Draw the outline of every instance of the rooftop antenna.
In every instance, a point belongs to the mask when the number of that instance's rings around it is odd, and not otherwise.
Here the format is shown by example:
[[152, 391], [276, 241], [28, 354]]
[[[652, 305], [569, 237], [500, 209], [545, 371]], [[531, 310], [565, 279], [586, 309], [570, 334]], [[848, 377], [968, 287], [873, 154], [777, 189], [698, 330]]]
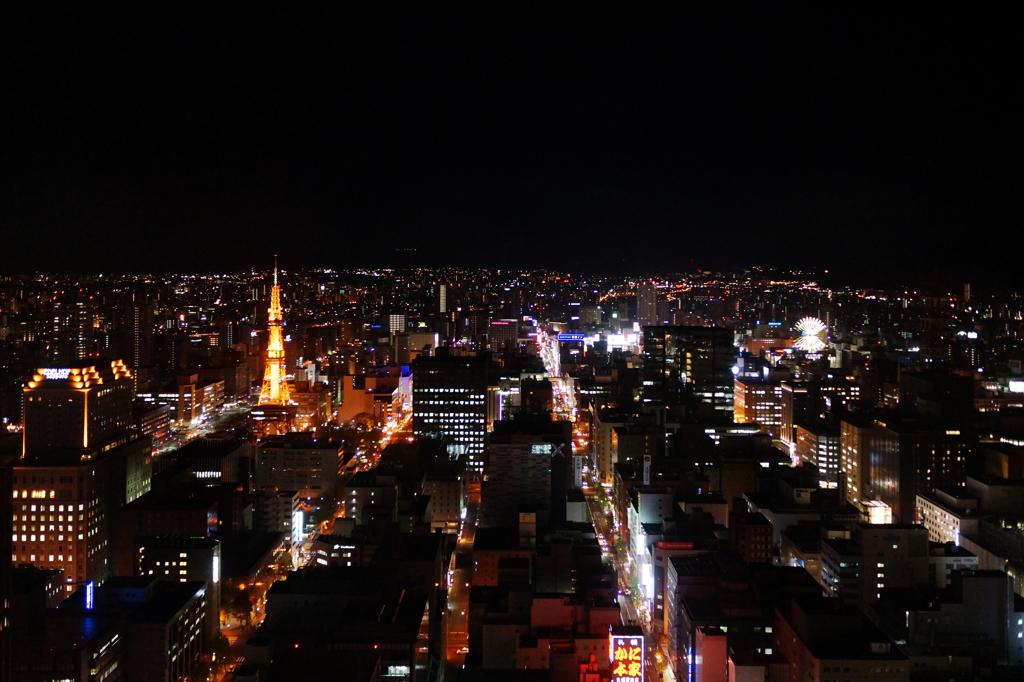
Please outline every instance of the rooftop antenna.
[[274, 287], [278, 286], [278, 281], [277, 277], [278, 277], [277, 254], [274, 255], [275, 260], [274, 277]]

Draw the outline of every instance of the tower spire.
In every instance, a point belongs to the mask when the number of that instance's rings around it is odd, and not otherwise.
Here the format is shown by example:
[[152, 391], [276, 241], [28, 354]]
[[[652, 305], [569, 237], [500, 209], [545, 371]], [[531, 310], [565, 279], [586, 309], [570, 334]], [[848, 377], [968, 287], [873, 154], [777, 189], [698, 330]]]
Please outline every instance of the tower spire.
[[280, 287], [278, 283], [277, 255], [275, 253], [274, 284], [272, 288], [268, 322], [268, 337], [265, 373], [259, 399], [259, 405], [290, 405], [290, 391], [287, 380], [287, 371], [285, 353], [283, 346], [283, 313], [281, 304]]

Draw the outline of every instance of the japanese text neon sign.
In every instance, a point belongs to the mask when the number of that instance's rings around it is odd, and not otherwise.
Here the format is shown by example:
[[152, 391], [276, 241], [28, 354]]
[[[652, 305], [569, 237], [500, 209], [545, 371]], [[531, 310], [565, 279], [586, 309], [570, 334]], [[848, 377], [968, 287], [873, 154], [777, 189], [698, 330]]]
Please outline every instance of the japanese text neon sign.
[[644, 656], [644, 638], [640, 636], [622, 636], [610, 635], [611, 645], [609, 652], [611, 664], [611, 682], [642, 682], [643, 678]]

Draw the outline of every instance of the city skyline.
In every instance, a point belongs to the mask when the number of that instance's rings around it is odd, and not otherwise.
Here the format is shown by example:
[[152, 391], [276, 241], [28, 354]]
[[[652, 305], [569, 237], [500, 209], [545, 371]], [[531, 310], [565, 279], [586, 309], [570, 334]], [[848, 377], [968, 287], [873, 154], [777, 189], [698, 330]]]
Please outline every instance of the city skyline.
[[[813, 669], [890, 667], [893, 681], [914, 682], [911, 670], [1024, 665], [1018, 519], [1024, 506], [1023, 298], [968, 287], [885, 290], [826, 286], [814, 274], [759, 268], [647, 278], [479, 268], [340, 271], [282, 267], [268, 258], [244, 272], [156, 275], [5, 275], [0, 280], [0, 480], [12, 505], [0, 530], [13, 555], [0, 589], [12, 596], [0, 630], [0, 673], [53, 667], [150, 679], [143, 671], [154, 664], [184, 679], [325, 679], [344, 662], [342, 679], [441, 681], [516, 676], [524, 666], [551, 680], [579, 669], [584, 682], [699, 681], [688, 652], [704, 667], [751, 666], [754, 678], [777, 665], [802, 678]], [[533, 602], [499, 651], [486, 639], [506, 631], [506, 598]], [[902, 603], [908, 589], [937, 601], [943, 642], [932, 647], [931, 611]], [[800, 611], [841, 629], [843, 638], [820, 637]], [[91, 624], [98, 615], [110, 626], [76, 635], [60, 623]], [[873, 628], [870, 613], [882, 613], [884, 633]], [[730, 606], [739, 593], [749, 609]], [[348, 667], [355, 655], [368, 669]]]
[[0, 541], [11, 557], [0, 562], [0, 682], [95, 679], [107, 682], [525, 682], [746, 682], [767, 680], [1004, 682], [1024, 679], [1024, 286], [1015, 239], [1021, 220], [1019, 19], [1013, 6], [476, 5], [17, 7], [0, 21], [5, 69], [0, 194]]

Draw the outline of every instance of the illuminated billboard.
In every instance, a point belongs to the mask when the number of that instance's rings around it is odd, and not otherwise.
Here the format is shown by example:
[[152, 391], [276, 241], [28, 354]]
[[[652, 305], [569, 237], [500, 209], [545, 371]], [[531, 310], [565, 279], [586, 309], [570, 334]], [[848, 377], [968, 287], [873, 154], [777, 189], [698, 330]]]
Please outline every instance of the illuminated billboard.
[[610, 349], [627, 349], [631, 347], [639, 345], [640, 342], [638, 334], [634, 333], [628, 333], [624, 334], [609, 334], [606, 339]]
[[301, 544], [303, 536], [303, 514], [301, 510], [293, 512], [291, 533], [292, 535], [292, 543], [295, 545]]
[[626, 635], [618, 634], [613, 630], [609, 636], [610, 638], [609, 656], [611, 664], [611, 682], [642, 682], [644, 675], [644, 638], [642, 634], [634, 634]]
[[581, 333], [559, 333], [557, 336], [557, 340], [560, 342], [581, 342], [585, 340], [585, 334]]
[[866, 500], [863, 504], [870, 524], [893, 524], [892, 508], [880, 501], [874, 500]]

